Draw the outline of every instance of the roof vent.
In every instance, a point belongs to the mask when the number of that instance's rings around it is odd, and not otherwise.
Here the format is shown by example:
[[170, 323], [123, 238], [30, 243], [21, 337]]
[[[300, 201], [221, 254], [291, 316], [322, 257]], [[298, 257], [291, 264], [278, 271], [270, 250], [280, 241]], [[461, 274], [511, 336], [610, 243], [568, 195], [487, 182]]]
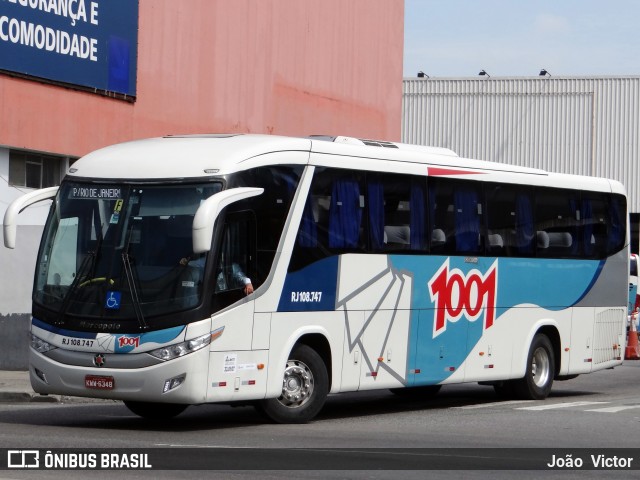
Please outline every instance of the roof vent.
[[374, 140], [368, 139], [361, 139], [353, 137], [343, 136], [335, 136], [313, 135], [308, 138], [316, 140], [323, 140], [332, 142], [337, 143], [342, 143], [356, 145], [362, 145], [379, 147], [392, 148], [399, 148], [395, 143], [387, 141]]
[[175, 135], [166, 135], [162, 138], [170, 139], [171, 138], [187, 139], [192, 138], [229, 138], [241, 135], [242, 134], [179, 134]]
[[390, 148], [400, 148], [395, 144], [391, 142], [375, 140], [365, 139], [361, 139], [361, 140], [365, 145], [372, 146]]

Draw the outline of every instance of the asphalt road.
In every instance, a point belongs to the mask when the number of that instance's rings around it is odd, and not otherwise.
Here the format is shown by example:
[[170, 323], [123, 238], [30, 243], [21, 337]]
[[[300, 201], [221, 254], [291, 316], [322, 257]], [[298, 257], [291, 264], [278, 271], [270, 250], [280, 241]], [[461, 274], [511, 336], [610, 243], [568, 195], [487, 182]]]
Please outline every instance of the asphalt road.
[[[320, 415], [307, 425], [277, 425], [266, 422], [253, 408], [209, 405], [191, 407], [169, 422], [152, 422], [134, 416], [119, 402], [0, 404], [0, 456], [9, 450], [38, 450], [42, 462], [47, 451], [60, 454], [59, 461], [68, 461], [69, 454], [94, 454], [98, 464], [103, 451], [129, 455], [149, 453], [153, 471], [131, 469], [99, 472], [101, 478], [305, 478], [515, 478], [640, 478], [640, 376], [640, 360], [617, 368], [555, 383], [550, 397], [544, 401], [501, 401], [489, 387], [474, 384], [445, 386], [434, 400], [398, 397], [386, 391], [333, 395]], [[89, 472], [69, 467], [65, 471], [0, 469], [0, 478], [87, 478]], [[548, 469], [554, 458], [574, 462], [580, 457], [582, 467]], [[588, 470], [598, 459], [610, 461], [609, 469]], [[632, 458], [629, 466], [619, 465], [622, 458]]]

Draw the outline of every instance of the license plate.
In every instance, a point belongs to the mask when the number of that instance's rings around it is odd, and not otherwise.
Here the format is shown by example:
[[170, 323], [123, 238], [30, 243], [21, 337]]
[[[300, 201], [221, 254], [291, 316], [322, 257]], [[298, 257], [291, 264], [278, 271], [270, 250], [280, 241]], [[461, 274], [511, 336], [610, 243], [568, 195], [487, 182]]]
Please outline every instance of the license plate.
[[112, 390], [115, 386], [115, 382], [113, 376], [108, 376], [87, 375], [85, 378], [85, 387], [89, 389]]

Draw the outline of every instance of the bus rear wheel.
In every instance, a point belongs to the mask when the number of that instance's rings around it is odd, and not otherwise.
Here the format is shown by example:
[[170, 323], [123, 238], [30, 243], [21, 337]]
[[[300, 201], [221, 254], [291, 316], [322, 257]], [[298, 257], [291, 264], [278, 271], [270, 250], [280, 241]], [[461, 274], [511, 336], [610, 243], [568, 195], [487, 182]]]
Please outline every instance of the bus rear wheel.
[[183, 412], [189, 405], [165, 403], [131, 401], [124, 401], [125, 406], [133, 413], [144, 418], [154, 420], [160, 420], [172, 418]]
[[515, 395], [520, 399], [537, 400], [543, 400], [548, 396], [551, 390], [555, 373], [555, 363], [552, 345], [547, 336], [543, 334], [537, 334], [534, 338], [531, 344], [527, 359], [527, 369], [524, 377], [518, 380], [513, 381], [513, 387]]
[[265, 415], [275, 422], [297, 424], [307, 422], [316, 416], [324, 405], [329, 389], [328, 375], [326, 365], [318, 353], [309, 346], [301, 344], [294, 348], [286, 364], [283, 376], [282, 391], [279, 397], [260, 401], [257, 406]]

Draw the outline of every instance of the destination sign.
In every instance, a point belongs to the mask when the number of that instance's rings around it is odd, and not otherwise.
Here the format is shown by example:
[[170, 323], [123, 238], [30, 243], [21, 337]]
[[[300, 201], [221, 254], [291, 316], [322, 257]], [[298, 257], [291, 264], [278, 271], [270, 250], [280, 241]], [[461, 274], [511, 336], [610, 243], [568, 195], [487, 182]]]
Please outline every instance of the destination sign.
[[72, 199], [102, 199], [113, 200], [122, 198], [122, 192], [120, 187], [74, 187], [70, 189], [69, 198]]

